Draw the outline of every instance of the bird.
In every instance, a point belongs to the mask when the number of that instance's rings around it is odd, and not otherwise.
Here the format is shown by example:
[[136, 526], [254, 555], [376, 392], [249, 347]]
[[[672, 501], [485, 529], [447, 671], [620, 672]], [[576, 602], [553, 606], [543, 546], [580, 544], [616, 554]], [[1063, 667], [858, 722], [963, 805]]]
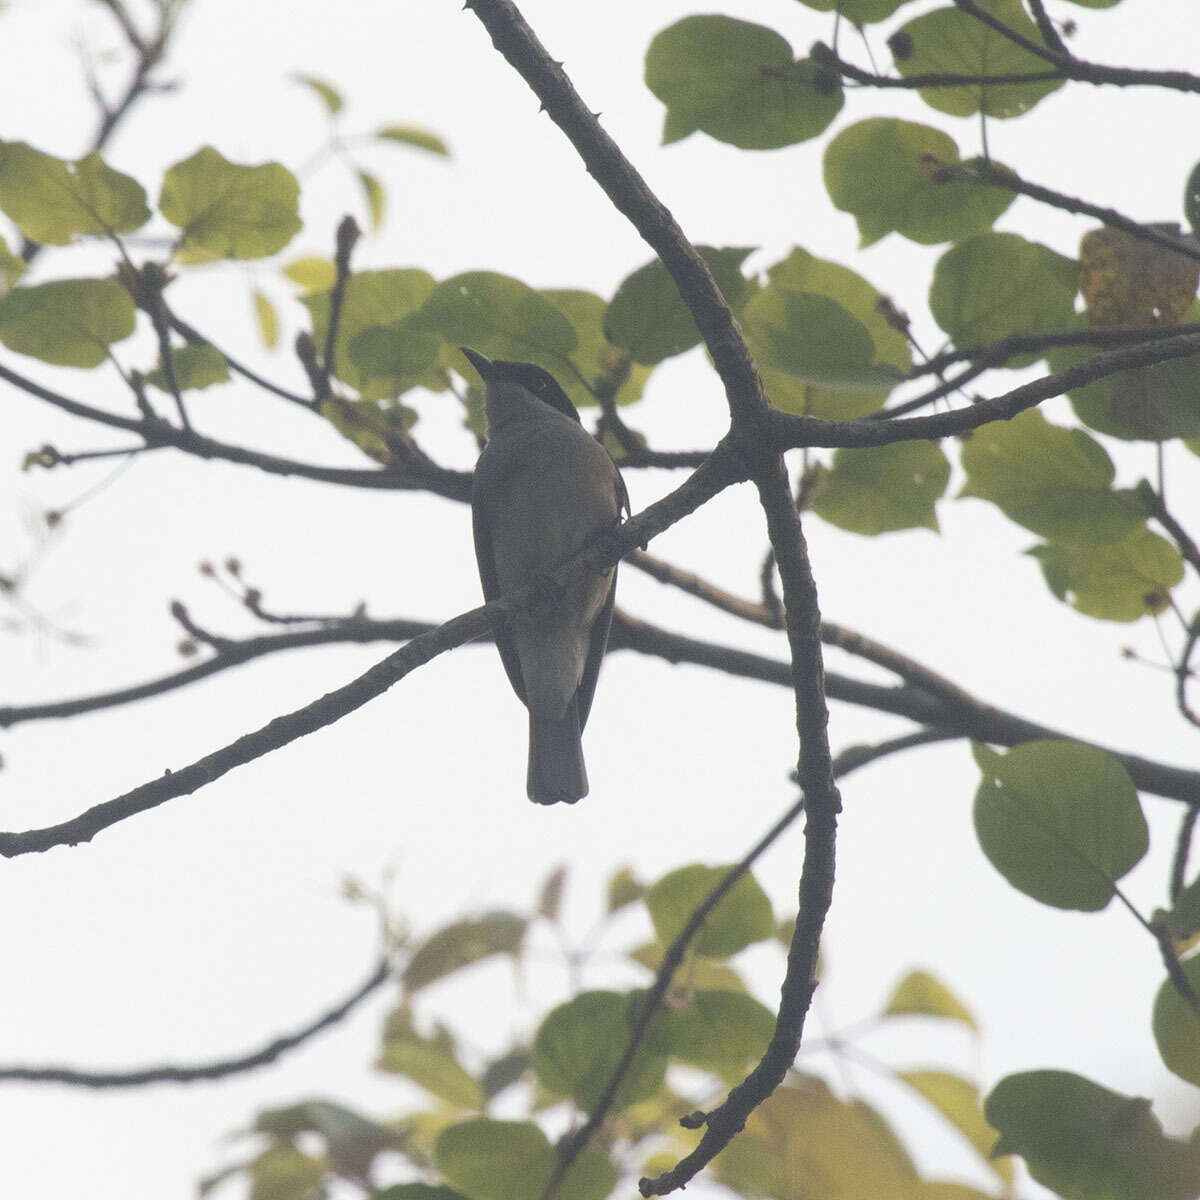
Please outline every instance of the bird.
[[[532, 362], [492, 361], [477, 350], [459, 348], [483, 380], [489, 437], [475, 468], [472, 492], [472, 519], [476, 559], [486, 601], [539, 584], [603, 532], [616, 529], [630, 502], [619, 470], [605, 449], [583, 426], [571, 400], [549, 372]], [[617, 573], [615, 566], [583, 574], [526, 610], [496, 623], [495, 635], [503, 665], [513, 689], [529, 712], [527, 796], [537, 804], [574, 803], [589, 792], [581, 738], [590, 710], [613, 616]]]

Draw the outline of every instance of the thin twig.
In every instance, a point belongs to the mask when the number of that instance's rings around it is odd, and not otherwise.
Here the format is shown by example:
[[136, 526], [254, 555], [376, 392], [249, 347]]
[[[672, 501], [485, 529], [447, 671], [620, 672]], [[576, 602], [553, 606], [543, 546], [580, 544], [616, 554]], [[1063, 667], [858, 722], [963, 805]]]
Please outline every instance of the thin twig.
[[317, 385], [313, 399], [313, 406], [318, 412], [331, 395], [331, 378], [336, 374], [336, 349], [342, 311], [347, 286], [350, 276], [350, 260], [353, 249], [360, 235], [359, 227], [352, 216], [346, 215], [340, 222], [336, 232], [335, 268], [336, 272], [334, 284], [330, 291], [328, 321]]
[[126, 1088], [166, 1082], [183, 1083], [221, 1079], [268, 1065], [342, 1020], [388, 980], [391, 971], [387, 959], [382, 957], [367, 979], [339, 1004], [297, 1031], [277, 1037], [259, 1049], [238, 1057], [188, 1065], [170, 1064], [117, 1071], [96, 1071], [60, 1066], [0, 1066], [0, 1082], [28, 1082], [61, 1084], [96, 1089]]
[[1070, 57], [1070, 51], [1047, 13], [1042, 0], [1027, 0], [1034, 20], [1047, 47], [1061, 57]]
[[1192, 839], [1197, 821], [1200, 816], [1200, 806], [1189, 806], [1184, 812], [1177, 835], [1170, 876], [1169, 895], [1172, 905], [1176, 904], [1186, 884], [1186, 873]]

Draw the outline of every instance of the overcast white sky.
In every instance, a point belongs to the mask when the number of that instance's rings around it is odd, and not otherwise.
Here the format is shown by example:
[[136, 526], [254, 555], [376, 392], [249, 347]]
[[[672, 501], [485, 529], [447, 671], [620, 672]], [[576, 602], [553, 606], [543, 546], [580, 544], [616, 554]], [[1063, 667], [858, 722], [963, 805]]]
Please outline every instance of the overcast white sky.
[[[607, 664], [585, 740], [593, 793], [574, 809], [537, 809], [523, 799], [525, 720], [489, 647], [447, 655], [347, 720], [79, 847], [4, 863], [0, 1060], [114, 1067], [232, 1055], [304, 1023], [367, 973], [376, 950], [373, 916], [338, 897], [344, 875], [375, 883], [390, 866], [396, 907], [421, 932], [463, 912], [530, 904], [554, 864], [570, 862], [568, 921], [581, 936], [595, 919], [602, 879], [624, 861], [649, 879], [685, 862], [736, 859], [793, 799], [794, 717], [787, 691], [621, 653]], [[322, 112], [288, 74], [316, 73], [344, 89], [348, 132], [399, 120], [429, 126], [452, 144], [450, 163], [392, 148], [363, 152], [391, 196], [389, 225], [359, 247], [357, 266], [421, 265], [440, 277], [474, 267], [510, 272], [537, 286], [585, 286], [605, 295], [649, 255], [467, 12], [454, 3], [194, 0], [164, 73], [182, 86], [131, 116], [106, 157], [147, 183], [204, 143], [243, 163], [274, 159], [298, 169], [322, 137]], [[819, 1016], [840, 1026], [873, 1012], [909, 966], [930, 966], [974, 1008], [985, 1030], [980, 1054], [949, 1030], [889, 1047], [897, 1063], [976, 1065], [986, 1086], [1012, 1070], [1057, 1065], [1155, 1100], [1174, 1129], [1196, 1124], [1195, 1096], [1162, 1068], [1149, 1035], [1149, 1006], [1160, 979], [1154, 945], [1121, 910], [1089, 916], [1049, 910], [1014, 892], [985, 862], [970, 832], [975, 773], [965, 745], [917, 751], [848, 780]], [[6, 702], [61, 697], [145, 679], [176, 663], [168, 601], [180, 597], [207, 626], [230, 635], [252, 629], [246, 614], [195, 571], [199, 560], [236, 554], [275, 608], [444, 618], [479, 602], [466, 509], [435, 498], [345, 490], [157, 453], [71, 515], [33, 575], [27, 598], [47, 615], [93, 639], [81, 650], [46, 636], [0, 634], [0, 680]], [[1076, 733], [1176, 763], [1195, 761], [1195, 737], [1174, 714], [1169, 677], [1120, 659], [1123, 644], [1160, 656], [1154, 627], [1092, 623], [1053, 601], [1024, 549], [1035, 541], [978, 500], [942, 504], [941, 529], [865, 540], [807, 521], [824, 613], [913, 655], [989, 701]], [[854, 266], [914, 315], [918, 336], [938, 344], [922, 296], [937, 251], [890, 238], [859, 254], [852, 218], [833, 209], [817, 181], [822, 142], [750, 155], [699, 136], [660, 148], [661, 107], [640, 80], [650, 37], [694, 7], [676, 0], [585, 5], [528, 0], [525, 14], [694, 241], [760, 247], [747, 265], [762, 270], [795, 244]], [[0, 1084], [5, 1190], [19, 1196], [185, 1197], [198, 1177], [239, 1152], [220, 1141], [262, 1106], [323, 1094], [381, 1115], [403, 1109], [414, 1093], [369, 1069], [387, 996], [270, 1070], [228, 1082], [116, 1094]], [[3, 738], [3, 827], [46, 825], [191, 760], [354, 676], [383, 652], [340, 648], [277, 657], [147, 703], [69, 721], [22, 725]], [[1077, 87], [990, 131], [991, 152], [1029, 177], [1150, 220], [1178, 219], [1182, 182], [1197, 156], [1193, 102], [1149, 90]], [[99, 55], [119, 44], [101, 5], [75, 0], [13, 0], [0, 23], [8, 54], [0, 82], [3, 134], [68, 157], [82, 152], [94, 121], [79, 69], [79, 44]], [[105, 466], [20, 476], [23, 451], [49, 441], [65, 450], [112, 446], [117, 440], [6, 390], [0, 438], [0, 570], [32, 552], [37, 513], [64, 505], [105, 474]], [[1104, 61], [1161, 66], [1195, 64], [1200, 36], [1190, 0], [1128, 1], [1109, 13], [1053, 3], [1080, 23], [1078, 51]], [[738, 488], [655, 542], [654, 551], [752, 595], [764, 545], [752, 495]], [[310, 461], [356, 463], [355, 451], [320, 424], [238, 383], [193, 402], [202, 429]], [[711, 445], [726, 423], [720, 388], [698, 351], [662, 367], [632, 422], [662, 448]], [[256, 357], [247, 280], [289, 304], [272, 268], [252, 266], [184, 279], [173, 293], [178, 311], [238, 355]], [[426, 1013], [451, 1016], [484, 1049], [529, 1025], [501, 968], [429, 994]], [[631, 613], [781, 656], [779, 636], [745, 628], [625, 570], [619, 600]], [[327, 253], [337, 219], [359, 201], [349, 178], [332, 164], [304, 179], [305, 231], [287, 253]], [[834, 129], [881, 112], [942, 126], [973, 154], [978, 130], [894, 93], [852, 95]], [[1143, 912], [1160, 905], [1177, 805], [1147, 798], [1155, 849], [1128, 882]], [[723, 10], [779, 28], [800, 52], [831, 24], [792, 0], [745, 0]], [[421, 436], [443, 463], [468, 467], [475, 451], [447, 397], [423, 401]], [[998, 224], [1072, 254], [1088, 224], [1018, 200]], [[803, 839], [794, 829], [759, 869], [780, 915], [792, 910]], [[13, 362], [89, 403], [125, 404], [118, 380]], [[835, 749], [898, 731], [902, 724], [836, 705], [830, 728]], [[1169, 493], [1185, 520], [1196, 512], [1195, 459], [1180, 451], [1168, 460]], [[670, 473], [628, 472], [636, 510], [678, 482]], [[750, 956], [762, 998], [773, 1000], [782, 964], [763, 950]], [[555, 1003], [567, 985], [546, 940], [548, 964], [531, 993]], [[1117, 446], [1122, 484], [1152, 470], [1149, 450]], [[108, 269], [105, 251], [67, 265], [47, 254], [36, 274]], [[271, 376], [300, 385], [299, 370], [284, 351], [262, 360]], [[987, 1177], [964, 1155], [938, 1158], [945, 1170], [982, 1183]], [[153, 359], [147, 342], [122, 348], [133, 366]], [[304, 313], [286, 308], [285, 344]]]

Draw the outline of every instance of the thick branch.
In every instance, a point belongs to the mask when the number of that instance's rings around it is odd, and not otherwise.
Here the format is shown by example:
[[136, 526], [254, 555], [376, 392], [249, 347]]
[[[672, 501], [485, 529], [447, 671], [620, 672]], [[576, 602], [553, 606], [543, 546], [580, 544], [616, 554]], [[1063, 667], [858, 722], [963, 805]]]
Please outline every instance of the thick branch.
[[186, 1083], [219, 1079], [268, 1065], [342, 1020], [387, 980], [390, 972], [387, 960], [381, 959], [368, 978], [343, 1001], [299, 1030], [276, 1038], [257, 1050], [238, 1057], [188, 1065], [169, 1064], [121, 1071], [94, 1071], [58, 1066], [0, 1066], [0, 1082], [15, 1081], [63, 1084], [95, 1089], [133, 1087], [163, 1082]]

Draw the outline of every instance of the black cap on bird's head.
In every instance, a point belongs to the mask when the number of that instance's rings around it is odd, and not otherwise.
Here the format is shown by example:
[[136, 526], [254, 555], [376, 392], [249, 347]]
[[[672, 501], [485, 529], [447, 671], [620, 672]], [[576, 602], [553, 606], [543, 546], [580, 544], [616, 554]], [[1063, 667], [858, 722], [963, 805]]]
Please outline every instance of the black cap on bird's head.
[[476, 370], [485, 384], [503, 381], [508, 381], [519, 385], [531, 394], [566, 416], [578, 422], [580, 418], [575, 406], [555, 379], [548, 371], [533, 363], [489, 359], [484, 355], [468, 347], [459, 347], [463, 354]]

